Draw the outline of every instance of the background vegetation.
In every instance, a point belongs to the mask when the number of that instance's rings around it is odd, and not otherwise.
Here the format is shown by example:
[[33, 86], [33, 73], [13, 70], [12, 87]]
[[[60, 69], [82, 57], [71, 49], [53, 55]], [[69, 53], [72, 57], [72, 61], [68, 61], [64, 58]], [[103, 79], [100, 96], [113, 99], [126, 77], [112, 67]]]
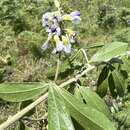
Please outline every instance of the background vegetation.
[[[47, 53], [43, 53], [41, 49], [42, 44], [45, 42], [47, 35], [42, 25], [41, 21], [42, 15], [46, 12], [56, 10], [56, 8], [52, 0], [1, 0], [0, 3], [0, 56], [4, 58], [0, 60], [0, 83], [7, 82], [37, 82], [45, 80], [49, 80], [53, 78], [56, 66], [56, 57]], [[75, 27], [79, 34], [78, 40], [80, 44], [78, 46], [85, 48], [92, 48], [88, 50], [90, 56], [99, 48], [93, 49], [93, 46], [101, 46], [108, 43], [115, 41], [124, 42], [130, 43], [130, 0], [61, 0], [62, 6], [65, 12], [71, 12], [74, 10], [79, 10], [81, 13], [82, 23]], [[13, 110], [17, 105], [5, 102], [2, 99], [0, 102], [0, 123], [7, 119], [8, 115], [12, 115], [16, 112]], [[95, 86], [97, 79], [98, 73], [94, 71], [91, 75], [90, 78], [86, 78], [83, 83], [84, 85]], [[67, 79], [61, 76], [57, 82], [60, 83]], [[37, 107], [38, 114], [44, 111]], [[62, 71], [60, 72], [64, 71], [64, 66]]]

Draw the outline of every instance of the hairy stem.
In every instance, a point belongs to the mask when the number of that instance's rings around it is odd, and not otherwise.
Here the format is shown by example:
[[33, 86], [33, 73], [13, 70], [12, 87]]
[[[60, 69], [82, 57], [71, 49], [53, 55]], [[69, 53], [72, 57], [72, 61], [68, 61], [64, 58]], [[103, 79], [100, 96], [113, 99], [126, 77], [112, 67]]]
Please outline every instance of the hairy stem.
[[55, 83], [58, 77], [60, 65], [60, 53], [57, 61], [57, 66], [55, 76], [54, 82], [55, 80]]

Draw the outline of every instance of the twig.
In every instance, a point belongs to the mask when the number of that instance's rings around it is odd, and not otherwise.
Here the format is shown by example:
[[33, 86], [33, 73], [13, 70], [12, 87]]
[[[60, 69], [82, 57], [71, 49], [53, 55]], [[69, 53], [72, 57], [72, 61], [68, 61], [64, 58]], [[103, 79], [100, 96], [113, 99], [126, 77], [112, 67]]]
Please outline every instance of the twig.
[[[42, 102], [47, 99], [48, 95], [48, 92], [46, 93], [42, 96], [38, 98], [38, 99], [28, 106], [22, 110], [17, 113], [9, 119], [2, 124], [0, 126], [0, 130], [5, 130], [6, 129], [11, 125], [20, 119], [28, 112]], [[73, 82], [75, 82], [81, 77], [89, 72], [95, 68], [95, 66], [87, 66], [89, 67], [82, 72], [82, 73], [71, 79], [69, 79], [69, 80], [65, 82], [58, 86], [62, 88], [69, 84]]]
[[88, 58], [86, 52], [84, 49], [79, 49], [75, 55], [70, 59], [71, 62], [76, 58], [79, 53], [83, 53], [82, 54], [85, 59], [86, 63], [90, 62], [88, 60]]
[[89, 62], [88, 59], [86, 52], [84, 49], [81, 49], [81, 53], [82, 52], [84, 57], [86, 61], [87, 64]]

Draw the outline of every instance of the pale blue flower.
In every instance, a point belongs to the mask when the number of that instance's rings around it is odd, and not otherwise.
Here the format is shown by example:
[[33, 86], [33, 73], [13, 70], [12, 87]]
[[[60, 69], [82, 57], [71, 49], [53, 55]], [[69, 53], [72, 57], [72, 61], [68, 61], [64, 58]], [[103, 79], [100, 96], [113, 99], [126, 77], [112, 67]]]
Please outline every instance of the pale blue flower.
[[61, 29], [62, 28], [58, 27], [56, 29], [56, 35], [60, 36], [61, 34]]
[[79, 16], [80, 18], [80, 12], [78, 11], [73, 11], [75, 12], [71, 12], [70, 14], [72, 17]]
[[49, 23], [48, 22], [51, 17], [52, 17], [52, 13], [50, 12], [45, 13], [42, 17], [42, 23], [43, 27], [48, 26], [49, 26]]
[[55, 54], [59, 52], [63, 51], [64, 47], [63, 43], [64, 42], [60, 41], [56, 43], [56, 47], [53, 49], [52, 53]]
[[59, 21], [57, 20], [61, 19], [57, 17], [59, 16], [54, 16], [54, 14], [49, 12], [48, 12], [44, 14], [42, 18], [42, 23], [46, 30], [46, 31], [49, 35], [54, 34], [58, 35], [59, 37], [61, 34], [61, 30], [59, 26]]
[[80, 16], [80, 12], [79, 11], [75, 11], [71, 13], [70, 14], [71, 18], [72, 16], [72, 22], [75, 24], [79, 24], [81, 20]]
[[46, 42], [42, 45], [42, 48], [41, 46], [42, 51], [46, 51], [49, 47], [49, 44], [50, 43]]
[[61, 30], [59, 26], [52, 25], [50, 29], [50, 32], [53, 34], [55, 34], [59, 36], [61, 35]]
[[64, 46], [62, 41], [61, 41], [57, 43], [56, 44], [56, 51], [59, 52], [63, 50]]
[[65, 53], [66, 54], [70, 54], [71, 52], [71, 44], [69, 42], [66, 46], [65, 44], [63, 50]]

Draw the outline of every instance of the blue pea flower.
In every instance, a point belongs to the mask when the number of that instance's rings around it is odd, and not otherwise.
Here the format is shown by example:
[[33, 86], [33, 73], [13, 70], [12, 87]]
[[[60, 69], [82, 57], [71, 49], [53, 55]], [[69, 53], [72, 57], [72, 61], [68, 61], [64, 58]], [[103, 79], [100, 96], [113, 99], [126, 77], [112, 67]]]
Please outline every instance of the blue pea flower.
[[52, 13], [50, 12], [45, 13], [42, 17], [42, 23], [43, 27], [49, 26], [49, 20], [52, 16]]
[[56, 47], [53, 49], [52, 53], [55, 54], [62, 51], [64, 47], [62, 40], [61, 42], [56, 43]]
[[80, 18], [80, 12], [78, 11], [73, 11], [75, 12], [71, 12], [70, 14], [72, 17], [79, 16]]
[[50, 29], [50, 32], [53, 34], [55, 34], [59, 36], [61, 35], [61, 30], [59, 26], [53, 25], [52, 25]]
[[58, 35], [59, 37], [61, 34], [61, 30], [59, 26], [59, 22], [60, 18], [59, 16], [55, 16], [54, 13], [52, 13], [48, 12], [44, 14], [42, 18], [42, 23], [46, 30], [46, 31], [49, 35], [54, 34]]
[[61, 41], [57, 43], [56, 44], [56, 50], [57, 52], [61, 52], [63, 50], [64, 46], [62, 41]]
[[58, 13], [60, 12], [55, 12], [51, 13], [49, 12], [45, 13], [42, 17], [42, 24], [45, 28], [47, 33], [48, 33], [48, 38], [47, 40], [41, 47], [44, 52], [46, 50], [51, 46], [49, 42], [50, 42], [51, 38], [52, 39], [56, 42], [54, 42], [54, 46], [55, 46], [52, 52], [53, 53], [64, 52], [66, 54], [70, 54], [71, 52], [72, 43], [75, 43], [75, 38], [77, 34], [77, 33], [71, 30], [66, 30], [65, 35], [62, 34], [62, 31], [60, 27], [60, 22], [66, 20], [72, 21], [72, 23], [77, 24], [81, 21], [80, 14], [80, 12], [79, 11], [75, 11], [68, 14], [63, 15], [63, 13], [61, 14]]
[[71, 13], [70, 14], [71, 18], [72, 16], [72, 22], [75, 24], [79, 24], [81, 20], [80, 16], [80, 12], [79, 11], [75, 11]]

